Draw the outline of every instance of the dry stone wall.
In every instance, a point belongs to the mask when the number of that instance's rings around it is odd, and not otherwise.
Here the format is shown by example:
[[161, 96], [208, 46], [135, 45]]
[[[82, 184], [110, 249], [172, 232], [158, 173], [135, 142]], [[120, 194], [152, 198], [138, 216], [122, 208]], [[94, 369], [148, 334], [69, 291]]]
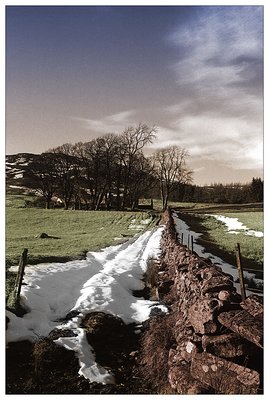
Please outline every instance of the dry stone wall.
[[162, 251], [158, 276], [158, 290], [159, 298], [169, 305], [175, 321], [174, 331], [175, 343], [169, 351], [168, 356], [168, 380], [171, 387], [176, 393], [184, 394], [211, 393], [238, 394], [254, 394], [262, 392], [263, 344], [263, 306], [261, 297], [253, 295], [242, 301], [233, 284], [233, 278], [218, 266], [211, 263], [209, 259], [204, 259], [179, 243], [171, 212], [167, 211], [163, 216], [162, 222], [166, 226], [161, 243]]

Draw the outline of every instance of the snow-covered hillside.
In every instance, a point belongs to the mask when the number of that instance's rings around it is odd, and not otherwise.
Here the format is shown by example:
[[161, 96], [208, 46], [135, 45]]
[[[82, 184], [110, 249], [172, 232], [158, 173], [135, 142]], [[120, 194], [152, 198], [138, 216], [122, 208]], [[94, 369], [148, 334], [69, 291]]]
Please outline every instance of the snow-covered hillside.
[[28, 166], [38, 155], [30, 153], [19, 153], [12, 155], [6, 155], [6, 178], [7, 188], [16, 189], [21, 189], [25, 190], [25, 184], [24, 179], [26, 170]]

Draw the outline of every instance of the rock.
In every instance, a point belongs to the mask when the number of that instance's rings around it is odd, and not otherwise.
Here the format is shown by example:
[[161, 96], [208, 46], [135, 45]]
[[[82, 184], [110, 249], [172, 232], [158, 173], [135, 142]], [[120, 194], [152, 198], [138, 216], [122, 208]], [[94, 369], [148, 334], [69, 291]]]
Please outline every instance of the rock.
[[218, 317], [219, 322], [236, 333], [260, 347], [263, 347], [263, 327], [262, 320], [255, 318], [245, 310], [234, 310], [232, 311], [222, 312]]
[[217, 329], [215, 314], [219, 309], [221, 305], [220, 301], [216, 299], [202, 299], [197, 301], [187, 310], [188, 318], [189, 322], [193, 327], [196, 333], [205, 334], [211, 333], [215, 333]]
[[161, 296], [162, 295], [169, 293], [170, 290], [174, 283], [174, 280], [170, 280], [166, 281], [162, 281], [158, 287], [158, 292]]
[[172, 347], [169, 351], [168, 358], [168, 366], [170, 367], [174, 365], [180, 365], [183, 360], [184, 362], [184, 358], [182, 357], [180, 352], [178, 348], [174, 349]]
[[209, 279], [205, 280], [202, 286], [202, 293], [203, 295], [208, 292], [216, 292], [226, 290], [234, 290], [235, 292], [235, 288], [233, 288], [233, 282], [227, 277], [223, 276], [219, 275], [221, 276], [213, 276]]
[[199, 352], [199, 343], [190, 340], [182, 344], [181, 349], [181, 354], [184, 360], [188, 361], [192, 361], [191, 360], [196, 353]]
[[224, 301], [231, 301], [232, 299], [232, 292], [228, 290], [221, 290], [218, 294], [218, 296], [219, 300]]
[[203, 353], [199, 353], [194, 356], [191, 363], [191, 375], [203, 383], [210, 386], [215, 389], [217, 393], [226, 394], [256, 394], [259, 387], [260, 381], [258, 372], [231, 362], [219, 357], [214, 356], [205, 352]]
[[217, 277], [221, 275], [219, 269], [215, 268], [215, 265], [211, 265], [209, 266], [205, 264], [206, 266], [203, 268], [202, 268], [200, 272], [199, 271], [201, 277], [201, 281], [204, 281], [209, 280], [213, 277]]
[[[169, 294], [171, 303], [170, 312], [174, 313], [174, 324], [171, 328], [174, 341], [171, 348], [165, 348], [168, 360], [168, 373], [163, 373], [163, 379], [169, 378], [169, 382], [173, 389], [182, 394], [195, 394], [207, 389], [207, 393], [248, 394], [257, 393], [260, 388], [260, 376], [263, 372], [262, 349], [263, 329], [262, 325], [263, 309], [259, 296], [251, 296], [243, 302], [234, 285], [232, 276], [222, 271], [221, 267], [215, 264], [211, 260], [199, 257], [195, 252], [191, 254], [187, 247], [175, 242], [175, 232], [171, 217], [167, 216], [167, 224], [162, 241], [162, 253], [161, 258], [164, 263], [166, 274], [158, 277], [165, 291], [170, 290]], [[167, 281], [171, 281], [171, 287], [167, 287]], [[241, 365], [234, 364], [235, 359]], [[156, 376], [152, 373], [153, 381]], [[197, 382], [198, 377], [201, 383]]]
[[202, 338], [202, 346], [204, 350], [214, 355], [225, 358], [233, 358], [238, 356], [242, 356], [243, 354], [247, 354], [247, 351], [250, 344], [249, 342], [245, 341], [238, 335], [234, 333], [226, 333], [228, 334], [216, 335], [204, 335]]
[[35, 236], [35, 238], [40, 239], [38, 238], [45, 239], [60, 239], [59, 237], [55, 236], [47, 235], [49, 234], [42, 232], [44, 233], [41, 233]]
[[263, 299], [259, 296], [255, 295], [251, 295], [244, 301], [240, 303], [241, 307], [245, 310], [250, 314], [255, 317], [263, 319]]
[[174, 366], [169, 369], [168, 378], [170, 384], [172, 388], [176, 390], [180, 394], [199, 394], [203, 393], [204, 389], [201, 383], [194, 378], [190, 373], [190, 368], [187, 364], [178, 365]]
[[35, 238], [41, 238], [41, 239], [45, 238], [49, 238], [50, 236], [47, 234], [43, 232], [44, 233], [41, 233], [35, 236]]
[[137, 358], [139, 354], [140, 353], [136, 350], [137, 351], [133, 351], [128, 355], [133, 358]]

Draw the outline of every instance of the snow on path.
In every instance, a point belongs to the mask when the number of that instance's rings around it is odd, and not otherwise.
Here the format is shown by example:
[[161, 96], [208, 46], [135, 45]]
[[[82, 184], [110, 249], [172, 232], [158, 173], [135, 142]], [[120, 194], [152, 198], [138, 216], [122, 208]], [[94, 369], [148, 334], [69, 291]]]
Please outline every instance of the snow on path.
[[[28, 311], [21, 319], [10, 312], [6, 312], [10, 320], [6, 336], [8, 342], [24, 340], [36, 341], [40, 338], [46, 337], [53, 328], [72, 329], [76, 336], [72, 337], [61, 337], [55, 342], [75, 351], [79, 360], [80, 366], [79, 374], [94, 382], [108, 383], [113, 382], [113, 377], [103, 368], [96, 363], [91, 346], [87, 343], [86, 334], [80, 326], [81, 320], [85, 314], [95, 311], [102, 311], [122, 318], [125, 323], [140, 323], [148, 318], [153, 306], [161, 308], [164, 312], [168, 310], [156, 302], [134, 297], [131, 291], [143, 289], [144, 285], [142, 280], [147, 268], [147, 259], [160, 255], [160, 243], [163, 227], [159, 227], [134, 238], [123, 244], [106, 248], [98, 252], [88, 252], [86, 260], [80, 260], [63, 263], [42, 264], [42, 267], [34, 266], [26, 267], [24, 280], [27, 285], [22, 287], [22, 295], [23, 303]], [[69, 311], [77, 311], [79, 315], [64, 323], [59, 323]]]
[[[190, 230], [189, 226], [182, 220], [178, 216], [174, 211], [173, 217], [175, 224], [176, 230], [180, 236], [183, 232], [184, 238], [188, 237], [188, 234], [193, 236], [193, 240], [195, 244], [194, 251], [201, 257], [206, 258], [210, 258], [212, 263], [220, 265], [223, 271], [224, 272], [230, 274], [234, 278], [234, 285], [240, 293], [240, 284], [235, 282], [238, 278], [238, 272], [236, 268], [232, 265], [226, 262], [219, 257], [214, 255], [211, 253], [205, 251], [205, 248], [197, 243], [197, 239], [202, 235], [191, 230]], [[258, 286], [263, 286], [263, 280], [255, 278], [255, 274], [250, 273], [244, 270], [244, 275], [246, 278], [253, 279]], [[252, 294], [252, 291], [246, 290], [247, 295]]]
[[258, 237], [263, 237], [263, 232], [259, 231], [257, 231], [247, 228], [243, 223], [239, 221], [239, 218], [235, 218], [219, 215], [215, 215], [207, 214], [205, 215], [211, 216], [224, 223], [227, 227], [229, 233], [234, 234], [238, 234], [241, 232], [239, 231], [244, 231], [245, 235], [248, 235]]

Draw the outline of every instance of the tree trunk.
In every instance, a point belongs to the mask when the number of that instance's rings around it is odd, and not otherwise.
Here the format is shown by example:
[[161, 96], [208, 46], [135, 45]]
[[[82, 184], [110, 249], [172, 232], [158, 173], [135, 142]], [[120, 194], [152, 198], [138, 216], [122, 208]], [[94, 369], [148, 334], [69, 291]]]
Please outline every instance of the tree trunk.
[[163, 210], [166, 210], [168, 205], [168, 195], [167, 192], [164, 196], [163, 201]]
[[161, 193], [161, 197], [163, 210], [166, 208], [164, 208], [165, 200], [165, 195], [164, 186], [162, 182], [160, 184]]
[[111, 190], [108, 190], [110, 191], [106, 194], [105, 199], [106, 209], [109, 210], [111, 209], [112, 201], [113, 197], [112, 196]]
[[103, 189], [100, 193], [99, 195], [96, 203], [95, 210], [99, 210], [99, 208], [102, 202], [104, 195], [105, 189]]
[[68, 199], [64, 199], [64, 209], [67, 210], [69, 209], [70, 200]]
[[123, 192], [122, 205], [122, 209], [125, 209], [126, 205], [127, 195], [127, 184], [125, 183]]
[[139, 203], [139, 199], [138, 196], [134, 196], [133, 200], [132, 201], [131, 210], [133, 211], [138, 208]]

